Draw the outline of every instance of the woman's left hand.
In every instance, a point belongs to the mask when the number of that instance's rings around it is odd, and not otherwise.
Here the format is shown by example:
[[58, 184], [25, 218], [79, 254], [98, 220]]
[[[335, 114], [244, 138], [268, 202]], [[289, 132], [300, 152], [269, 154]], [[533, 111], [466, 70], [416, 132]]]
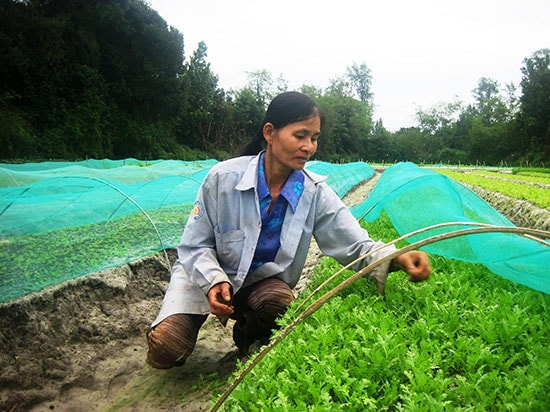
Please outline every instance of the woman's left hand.
[[404, 271], [410, 275], [408, 280], [414, 282], [419, 282], [428, 279], [431, 273], [431, 268], [428, 256], [425, 252], [417, 251], [410, 251], [399, 256], [393, 259], [391, 264], [390, 271], [399, 270], [399, 269]]

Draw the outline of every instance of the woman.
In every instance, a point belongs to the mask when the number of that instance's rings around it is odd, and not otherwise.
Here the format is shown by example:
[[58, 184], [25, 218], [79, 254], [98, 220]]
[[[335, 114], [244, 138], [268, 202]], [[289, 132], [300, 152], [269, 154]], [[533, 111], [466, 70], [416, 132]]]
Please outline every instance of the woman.
[[[170, 283], [159, 314], [147, 334], [149, 347], [148, 363], [156, 368], [167, 368], [183, 364], [194, 348], [199, 330], [210, 312], [221, 319], [234, 318], [233, 339], [244, 355], [255, 341], [266, 343], [276, 325], [275, 319], [282, 314], [294, 298], [292, 291], [302, 272], [313, 235], [322, 252], [344, 265], [384, 243], [373, 241], [334, 192], [323, 182], [324, 178], [304, 169], [306, 163], [316, 151], [323, 121], [318, 108], [312, 99], [302, 93], [288, 92], [275, 97], [269, 106], [259, 132], [246, 148], [242, 156], [219, 163], [213, 167], [202, 183], [178, 248], [178, 259], [173, 268]], [[411, 281], [425, 280], [430, 274], [430, 265], [426, 253], [414, 251], [402, 255], [380, 268], [373, 276], [382, 292], [388, 271], [401, 269], [409, 273]], [[389, 247], [358, 264], [356, 270], [394, 251]]]

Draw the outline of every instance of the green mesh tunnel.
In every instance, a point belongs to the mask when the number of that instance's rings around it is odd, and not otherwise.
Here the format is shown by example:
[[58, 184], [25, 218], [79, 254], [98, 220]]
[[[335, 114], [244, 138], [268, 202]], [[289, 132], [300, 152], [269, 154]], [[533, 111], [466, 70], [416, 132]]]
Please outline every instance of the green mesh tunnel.
[[[127, 159], [123, 160], [91, 160], [80, 162], [51, 162], [16, 165], [0, 164], [0, 301], [7, 301], [86, 274], [123, 264], [177, 245], [200, 184], [216, 160], [187, 162], [170, 160], [144, 161]], [[352, 209], [354, 216], [372, 221], [384, 211], [401, 235], [440, 222], [471, 221], [502, 225], [512, 225], [509, 221], [466, 188], [443, 176], [404, 162], [386, 170], [372, 193], [363, 203]], [[489, 234], [453, 239], [429, 246], [426, 251], [448, 257], [484, 264], [492, 271], [511, 280], [548, 293], [547, 263], [550, 259], [548, 246], [516, 235]], [[364, 162], [337, 164], [315, 161], [307, 164], [307, 169], [328, 177], [326, 181], [341, 198], [356, 185], [373, 176], [375, 171]], [[435, 234], [428, 231], [424, 236]]]
[[[484, 223], [499, 226], [514, 226], [509, 220], [466, 187], [441, 174], [425, 169], [420, 168], [411, 163], [399, 163], [389, 168], [384, 172], [375, 188], [363, 203], [353, 208], [352, 212], [356, 217], [371, 221], [376, 220], [382, 212], [386, 213], [399, 234], [403, 235], [419, 229], [446, 222], [471, 222]], [[426, 252], [454, 259], [483, 264], [494, 273], [516, 282], [550, 294], [550, 277], [548, 271], [550, 259], [550, 247], [546, 244], [520, 235], [495, 233], [466, 236], [435, 243], [424, 248]], [[433, 231], [429, 231], [410, 238], [410, 243], [453, 229], [447, 227]]]
[[[177, 245], [179, 241], [200, 184], [216, 160], [187, 162], [171, 160], [141, 161], [135, 159], [113, 160], [106, 159], [77, 162], [50, 162], [15, 165], [0, 164], [0, 301], [6, 301], [93, 272], [120, 265]], [[375, 174], [373, 169], [365, 163], [334, 165], [322, 162], [313, 162], [307, 166], [314, 172], [328, 176], [327, 182], [343, 197], [352, 187]]]

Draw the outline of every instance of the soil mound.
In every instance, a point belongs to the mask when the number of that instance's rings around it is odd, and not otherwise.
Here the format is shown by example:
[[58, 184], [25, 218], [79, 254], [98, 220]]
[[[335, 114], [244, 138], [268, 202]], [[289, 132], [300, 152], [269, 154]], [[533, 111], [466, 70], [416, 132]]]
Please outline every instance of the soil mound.
[[[25, 410], [43, 401], [59, 399], [48, 406], [48, 410], [64, 410], [55, 405], [63, 404], [63, 400], [91, 391], [107, 392], [122, 381], [134, 371], [143, 367], [143, 360], [137, 361], [144, 353], [144, 332], [159, 308], [169, 276], [169, 271], [164, 264], [164, 256], [152, 256], [124, 266], [82, 277], [0, 305], [0, 339], [3, 349], [0, 356], [0, 411]], [[140, 353], [139, 357], [125, 355], [129, 353]], [[175, 257], [174, 251], [168, 251], [171, 258]], [[135, 337], [141, 337], [143, 342], [136, 342]], [[83, 403], [88, 410], [92, 405]]]

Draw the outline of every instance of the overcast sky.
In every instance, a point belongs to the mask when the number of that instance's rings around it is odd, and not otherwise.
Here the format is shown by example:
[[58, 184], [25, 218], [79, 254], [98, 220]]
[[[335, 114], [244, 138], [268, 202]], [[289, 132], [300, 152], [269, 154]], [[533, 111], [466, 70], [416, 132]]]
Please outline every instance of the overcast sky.
[[550, 0], [381, 0], [369, 1], [347, 0], [270, 0], [148, 0], [150, 6], [183, 34], [186, 60], [196, 50], [198, 42], [204, 41], [208, 49], [208, 60], [212, 70], [219, 78], [219, 86], [226, 90], [243, 88], [247, 81], [247, 71], [268, 70], [274, 79], [281, 76], [288, 81], [290, 89], [299, 89], [304, 83], [324, 89], [332, 79], [345, 75], [347, 66], [364, 63], [372, 70], [375, 111], [375, 119], [382, 118], [386, 128], [393, 131], [416, 124], [415, 113], [417, 108], [428, 109], [440, 102], [451, 102], [457, 98], [465, 102], [472, 101], [472, 91], [482, 76], [497, 80], [502, 86], [512, 82], [519, 88], [523, 60], [537, 50], [550, 47]]

